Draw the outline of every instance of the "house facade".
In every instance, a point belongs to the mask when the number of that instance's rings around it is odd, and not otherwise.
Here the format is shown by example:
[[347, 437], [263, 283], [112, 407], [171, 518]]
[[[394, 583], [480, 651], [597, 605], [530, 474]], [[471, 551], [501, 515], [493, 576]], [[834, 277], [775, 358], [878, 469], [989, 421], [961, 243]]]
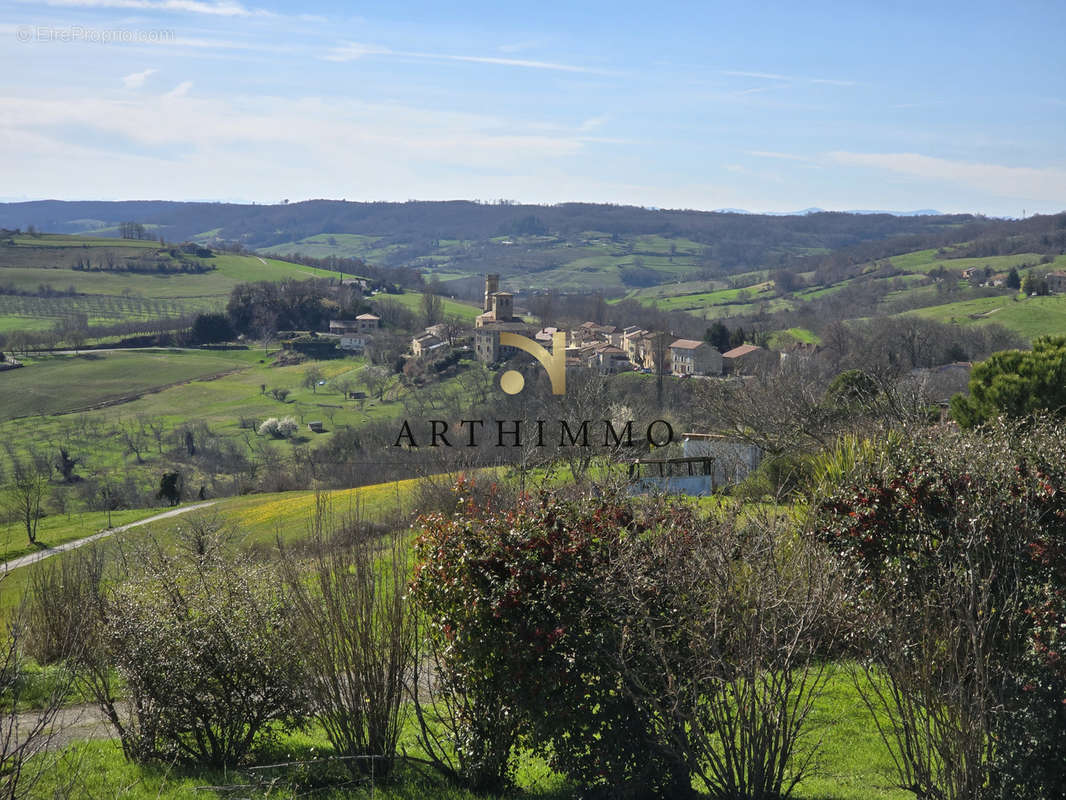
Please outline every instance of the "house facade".
[[779, 357], [776, 353], [755, 345], [745, 344], [732, 349], [722, 354], [724, 371], [733, 374], [751, 374], [756, 371], [775, 368], [779, 362]]
[[721, 375], [723, 366], [723, 359], [718, 350], [706, 342], [686, 339], [678, 339], [671, 343], [670, 348], [672, 374], [680, 376], [694, 376]]

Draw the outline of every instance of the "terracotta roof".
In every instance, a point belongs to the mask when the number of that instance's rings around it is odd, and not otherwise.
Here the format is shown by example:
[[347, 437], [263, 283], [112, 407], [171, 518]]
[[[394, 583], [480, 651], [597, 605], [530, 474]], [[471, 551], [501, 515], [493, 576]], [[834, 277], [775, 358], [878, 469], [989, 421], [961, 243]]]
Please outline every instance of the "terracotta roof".
[[724, 358], [735, 358], [747, 355], [754, 352], [763, 351], [763, 348], [754, 345], [746, 344], [732, 349], [722, 354]]
[[701, 341], [684, 339], [678, 339], [670, 345], [670, 349], [688, 349], [693, 350], [706, 343]]

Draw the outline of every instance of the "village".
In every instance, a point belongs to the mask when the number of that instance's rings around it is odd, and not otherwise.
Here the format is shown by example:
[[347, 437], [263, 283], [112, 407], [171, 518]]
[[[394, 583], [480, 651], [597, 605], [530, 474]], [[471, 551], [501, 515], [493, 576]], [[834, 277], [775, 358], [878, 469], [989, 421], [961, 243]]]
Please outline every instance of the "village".
[[[451, 323], [442, 322], [428, 326], [411, 338], [409, 357], [416, 359], [436, 358], [454, 350], [471, 347], [478, 361], [489, 366], [507, 362], [519, 353], [516, 348], [501, 344], [500, 333], [511, 333], [527, 337], [545, 346], [550, 346], [556, 333], [562, 330], [566, 335], [566, 363], [568, 369], [589, 369], [604, 375], [632, 371], [686, 377], [707, 377], [740, 374], [773, 367], [779, 362], [780, 354], [757, 345], [745, 343], [723, 352], [704, 341], [674, 337], [662, 331], [651, 331], [634, 324], [623, 328], [587, 321], [571, 329], [529, 323], [515, 307], [514, 293], [499, 290], [499, 274], [488, 274], [485, 278], [484, 300], [481, 314], [476, 317], [472, 331]], [[355, 354], [365, 351], [381, 327], [381, 317], [366, 312], [351, 320], [330, 320], [329, 333], [341, 350]]]

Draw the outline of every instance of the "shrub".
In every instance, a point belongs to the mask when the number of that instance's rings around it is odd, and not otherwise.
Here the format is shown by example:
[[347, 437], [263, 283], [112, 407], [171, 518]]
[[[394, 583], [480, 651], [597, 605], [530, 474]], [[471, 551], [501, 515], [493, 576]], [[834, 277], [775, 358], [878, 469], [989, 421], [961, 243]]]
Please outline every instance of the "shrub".
[[864, 642], [870, 680], [859, 683], [866, 701], [890, 720], [881, 731], [895, 758], [902, 785], [924, 797], [972, 798], [989, 791], [1005, 797], [1063, 796], [1066, 747], [1061, 733], [1064, 687], [1058, 627], [1066, 618], [1063, 545], [1066, 534], [1066, 465], [1061, 428], [1045, 420], [1020, 423], [998, 422], [974, 434], [941, 429], [850, 451], [843, 479], [821, 504], [821, 536], [860, 571], [864, 585], [863, 610], [870, 623]]
[[847, 575], [817, 542], [801, 532], [787, 516], [745, 514], [743, 518], [731, 515], [715, 520], [671, 524], [651, 536], [629, 538], [616, 557], [601, 602], [614, 604], [616, 618], [626, 631], [617, 663], [624, 682], [657, 731], [714, 798], [787, 798], [815, 762], [819, 743], [807, 735], [808, 720], [831, 675], [831, 658], [838, 655], [854, 623], [847, 611], [851, 585]]
[[286, 583], [296, 615], [300, 650], [307, 660], [309, 691], [314, 711], [337, 754], [350, 758], [344, 763], [353, 774], [367, 773], [378, 778], [390, 774], [404, 720], [401, 703], [411, 675], [415, 633], [414, 616], [407, 598], [408, 546], [399, 534], [387, 534], [384, 539], [371, 539], [369, 527], [351, 519], [346, 527], [355, 537], [342, 547], [319, 526], [309, 543], [311, 554], [306, 570], [287, 558]]
[[292, 727], [304, 719], [306, 708], [302, 665], [291, 612], [270, 570], [251, 562], [229, 548], [215, 525], [195, 526], [185, 534], [186, 547], [174, 555], [153, 547], [141, 556], [142, 569], [114, 589], [108, 604], [106, 624], [107, 646], [132, 702], [141, 714], [139, 753], [216, 766], [237, 765], [256, 742], [269, 734], [273, 722]]
[[269, 418], [259, 425], [258, 434], [264, 436], [268, 435], [277, 438], [287, 438], [293, 435], [298, 429], [298, 425], [294, 417], [290, 417], [279, 418], [273, 417]]
[[739, 499], [754, 502], [761, 502], [768, 498], [777, 501], [782, 501], [805, 490], [811, 479], [814, 468], [809, 456], [797, 453], [785, 453], [767, 458], [740, 483], [733, 488], [732, 495]]
[[550, 491], [506, 505], [465, 501], [454, 515], [435, 514], [422, 518], [413, 591], [425, 614], [429, 642], [441, 665], [440, 681], [453, 714], [449, 731], [459, 754], [456, 775], [468, 782], [486, 777], [480, 788], [496, 788], [506, 778], [510, 746], [521, 738], [545, 754], [555, 768], [579, 783], [612, 797], [687, 796], [694, 774], [719, 796], [763, 798], [784, 791], [802, 775], [809, 751], [796, 749], [811, 703], [826, 679], [820, 663], [838, 629], [840, 585], [817, 548], [791, 530], [785, 519], [759, 528], [700, 517], [686, 501], [657, 498], [633, 500], [610, 488], [570, 500]]
[[[170, 553], [151, 540], [136, 553], [120, 553], [111, 563], [115, 574], [107, 578], [100, 552], [93, 550], [60, 560], [35, 574], [33, 596], [36, 647], [42, 652], [65, 657], [76, 666], [83, 691], [93, 696], [117, 731], [127, 758], [141, 761], [158, 758], [215, 766], [235, 765], [277, 725], [296, 726], [306, 717], [304, 675], [292, 616], [271, 570], [232, 552], [218, 523], [200, 517], [178, 528], [179, 551]], [[63, 633], [69, 629], [75, 633], [68, 641]], [[125, 683], [120, 694], [116, 678]]]

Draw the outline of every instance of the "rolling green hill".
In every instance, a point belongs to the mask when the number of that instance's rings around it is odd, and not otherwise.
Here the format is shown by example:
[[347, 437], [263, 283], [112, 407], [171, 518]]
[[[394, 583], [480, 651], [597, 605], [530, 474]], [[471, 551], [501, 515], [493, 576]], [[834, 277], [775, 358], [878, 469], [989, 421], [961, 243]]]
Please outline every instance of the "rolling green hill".
[[1019, 295], [1011, 295], [967, 300], [922, 308], [908, 313], [942, 322], [967, 326], [996, 322], [1028, 339], [1044, 335], [1066, 335], [1066, 295], [1057, 295], [1027, 298]]
[[[475, 304], [453, 300], [442, 296], [442, 310], [445, 317], [456, 317], [471, 325], [474, 319], [482, 312], [482, 308]], [[405, 292], [401, 294], [394, 294], [378, 295], [377, 300], [381, 302], [395, 302], [416, 314], [420, 314], [422, 299], [421, 293]]]
[[[37, 236], [14, 236], [7, 245], [0, 242], [0, 289], [45, 296], [23, 296], [0, 293], [0, 331], [21, 329], [43, 329], [72, 314], [85, 314], [90, 325], [130, 320], [140, 321], [222, 308], [238, 283], [261, 280], [303, 279], [315, 277], [343, 277], [337, 273], [274, 259], [218, 252], [208, 258], [183, 254], [181, 259], [173, 257], [157, 242], [45, 234]], [[151, 258], [175, 271], [163, 272], [126, 271], [123, 266], [130, 259]], [[203, 272], [176, 271], [184, 265], [185, 269], [203, 269]]]

